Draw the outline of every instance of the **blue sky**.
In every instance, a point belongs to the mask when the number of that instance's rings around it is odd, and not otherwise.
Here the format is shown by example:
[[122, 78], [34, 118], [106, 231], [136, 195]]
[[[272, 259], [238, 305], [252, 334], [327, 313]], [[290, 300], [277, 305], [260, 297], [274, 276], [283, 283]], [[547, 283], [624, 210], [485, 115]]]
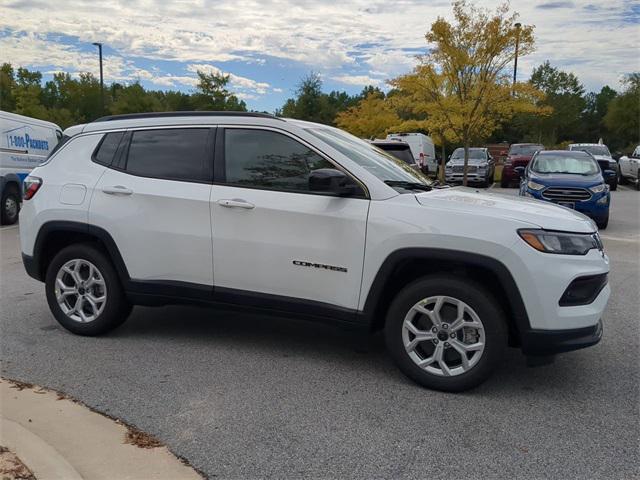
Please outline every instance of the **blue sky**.
[[[142, 0], [89, 2], [81, 0], [61, 0], [54, 4], [47, 0], [0, 0], [0, 61], [39, 70], [48, 78], [57, 70], [76, 74], [83, 71], [98, 72], [95, 41], [104, 43], [105, 81], [131, 82], [140, 81], [146, 88], [193, 90], [197, 70], [220, 71], [231, 75], [231, 89], [253, 109], [271, 111], [281, 106], [303, 76], [314, 70], [322, 76], [325, 90], [344, 90], [353, 94], [370, 84], [385, 88], [386, 80], [410, 71], [416, 62], [415, 55], [426, 52], [425, 32], [438, 16], [451, 17], [451, 2], [438, 0], [343, 0], [339, 1], [305, 0], [190, 0], [174, 1]], [[623, 75], [640, 69], [640, 2], [625, 0], [609, 0], [602, 2], [575, 0], [514, 1], [511, 8], [520, 13], [522, 23], [536, 25], [537, 51], [519, 61], [519, 78], [527, 78], [533, 67], [548, 59], [554, 65], [577, 74], [588, 90], [597, 90], [606, 83], [617, 89]], [[499, 2], [483, 1], [475, 4], [493, 9]]]

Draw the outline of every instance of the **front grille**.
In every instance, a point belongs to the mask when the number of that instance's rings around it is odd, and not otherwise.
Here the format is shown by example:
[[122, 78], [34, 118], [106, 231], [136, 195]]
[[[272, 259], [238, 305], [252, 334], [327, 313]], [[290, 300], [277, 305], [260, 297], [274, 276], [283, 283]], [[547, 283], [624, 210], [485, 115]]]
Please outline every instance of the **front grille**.
[[586, 201], [591, 198], [591, 193], [587, 189], [574, 187], [567, 187], [563, 188], [557, 187], [551, 187], [543, 190], [542, 196], [546, 199], [556, 201], [564, 201], [569, 202]]
[[[464, 171], [464, 166], [462, 165], [454, 165], [452, 169], [453, 173], [463, 173]], [[477, 171], [477, 166], [468, 165], [467, 167], [467, 171], [468, 173]]]

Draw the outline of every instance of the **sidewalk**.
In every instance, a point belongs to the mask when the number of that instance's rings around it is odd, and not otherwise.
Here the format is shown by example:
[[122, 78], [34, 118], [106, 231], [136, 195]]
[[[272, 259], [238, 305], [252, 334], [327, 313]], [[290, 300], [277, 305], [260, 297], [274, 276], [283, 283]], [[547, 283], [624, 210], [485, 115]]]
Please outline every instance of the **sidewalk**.
[[[0, 447], [6, 447], [31, 471], [37, 480], [122, 479], [141, 480], [145, 479], [200, 480], [201, 476], [193, 469], [182, 462], [152, 437], [93, 411], [50, 390], [0, 379]], [[3, 455], [0, 464], [0, 473], [7, 465], [7, 455]]]

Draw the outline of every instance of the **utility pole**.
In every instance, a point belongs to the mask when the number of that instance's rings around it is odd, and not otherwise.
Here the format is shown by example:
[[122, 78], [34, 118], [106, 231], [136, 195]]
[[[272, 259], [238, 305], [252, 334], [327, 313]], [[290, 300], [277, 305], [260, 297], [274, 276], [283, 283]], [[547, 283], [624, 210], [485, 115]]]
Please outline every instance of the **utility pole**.
[[104, 91], [103, 74], [103, 70], [102, 47], [102, 43], [94, 42], [93, 45], [98, 47], [99, 59], [100, 81], [100, 87], [101, 109], [101, 114], [105, 115], [104, 114], [104, 107], [105, 109], [104, 100]]
[[515, 55], [514, 67], [513, 78], [513, 87], [515, 87], [515, 85], [517, 78], [517, 68], [518, 56], [519, 42], [521, 23], [515, 23], [516, 33]]

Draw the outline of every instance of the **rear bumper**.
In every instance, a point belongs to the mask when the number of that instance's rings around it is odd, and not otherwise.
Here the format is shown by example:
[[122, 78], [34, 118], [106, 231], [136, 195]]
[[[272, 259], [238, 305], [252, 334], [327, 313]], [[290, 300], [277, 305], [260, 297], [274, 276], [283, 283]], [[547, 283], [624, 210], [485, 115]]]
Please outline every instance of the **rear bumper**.
[[603, 333], [603, 327], [602, 320], [599, 320], [597, 324], [589, 327], [566, 330], [540, 330], [532, 329], [521, 335], [522, 350], [525, 355], [538, 356], [545, 356], [585, 348], [596, 344], [601, 340]]

